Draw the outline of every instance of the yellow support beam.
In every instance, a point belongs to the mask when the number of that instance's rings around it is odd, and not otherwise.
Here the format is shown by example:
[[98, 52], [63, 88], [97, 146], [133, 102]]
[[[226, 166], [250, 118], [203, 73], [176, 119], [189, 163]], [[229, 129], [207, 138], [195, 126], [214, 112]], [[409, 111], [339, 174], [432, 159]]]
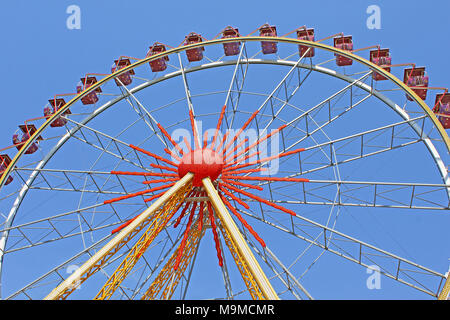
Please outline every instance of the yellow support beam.
[[73, 273], [44, 298], [46, 300], [51, 300], [66, 299], [76, 288], [93, 274], [99, 270], [102, 266], [132, 238], [149, 224], [153, 222], [158, 215], [166, 211], [169, 206], [172, 208], [175, 201], [183, 201], [187, 193], [191, 190], [193, 174], [188, 173], [141, 214], [131, 223], [121, 231], [110, 241], [87, 261], [75, 272]]
[[166, 300], [171, 298], [180, 280], [198, 247], [199, 243], [205, 232], [205, 228], [203, 226], [202, 230], [198, 230], [200, 220], [197, 221], [190, 230], [187, 242], [183, 252], [182, 258], [177, 270], [174, 270], [176, 259], [181, 248], [181, 243], [156, 278], [141, 298], [141, 300], [149, 300], [162, 299]]
[[202, 179], [202, 182], [204, 187], [219, 219], [224, 230], [224, 237], [229, 235], [229, 242], [238, 254], [235, 259], [236, 262], [241, 272], [241, 267], [244, 272], [243, 276], [245, 281], [250, 283], [253, 278], [257, 285], [255, 290], [261, 291], [263, 299], [274, 300], [278, 300], [279, 298], [257, 261], [236, 225], [221, 199], [216, 189], [209, 178]]
[[438, 297], [438, 300], [446, 300], [450, 299], [450, 270], [447, 275], [447, 279], [446, 280], [443, 288], [440, 293]]
[[248, 265], [245, 260], [243, 256], [240, 254], [232, 240], [230, 235], [219, 221], [218, 227], [221, 231], [225, 242], [233, 257], [249, 292], [253, 300], [264, 300], [265, 296], [261, 290], [255, 278], [250, 271]]

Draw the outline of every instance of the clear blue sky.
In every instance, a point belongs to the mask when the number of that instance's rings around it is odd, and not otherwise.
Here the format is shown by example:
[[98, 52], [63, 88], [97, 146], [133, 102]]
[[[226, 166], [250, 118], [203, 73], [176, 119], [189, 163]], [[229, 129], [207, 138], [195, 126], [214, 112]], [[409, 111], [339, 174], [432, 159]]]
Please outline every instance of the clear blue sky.
[[[11, 135], [24, 120], [42, 115], [42, 108], [55, 93], [73, 92], [78, 79], [87, 72], [108, 73], [113, 59], [123, 55], [143, 57], [149, 46], [157, 41], [177, 46], [188, 32], [195, 31], [211, 39], [226, 25], [236, 26], [244, 34], [248, 33], [267, 21], [277, 26], [280, 35], [303, 25], [315, 28], [319, 38], [339, 32], [353, 35], [355, 49], [377, 44], [390, 48], [394, 56], [394, 63], [409, 62], [427, 66], [432, 85], [449, 86], [450, 60], [447, 55], [450, 49], [448, 16], [450, 4], [447, 0], [425, 1], [378, 1], [374, 0], [318, 1], [185, 1], [164, 1], [70, 0], [49, 0], [33, 1], [15, 0], [2, 3], [0, 14], [2, 76], [0, 90], [2, 97], [2, 112], [0, 130], [0, 147], [11, 145]], [[326, 298], [338, 297], [365, 298], [395, 298], [397, 293], [405, 293], [401, 290], [387, 285], [384, 291], [368, 291], [364, 284], [367, 276], [363, 268], [350, 268], [355, 271], [355, 278], [349, 280], [347, 286], [330, 290], [324, 283], [337, 276], [337, 272], [332, 265], [320, 268], [327, 275], [314, 291], [316, 296]], [[366, 26], [366, 8], [373, 3], [381, 7], [381, 30], [369, 30]], [[67, 30], [66, 25], [66, 8], [73, 4], [81, 7], [81, 30]], [[407, 297], [415, 298], [423, 296], [406, 293]], [[445, 263], [441, 263], [439, 271], [445, 272]]]

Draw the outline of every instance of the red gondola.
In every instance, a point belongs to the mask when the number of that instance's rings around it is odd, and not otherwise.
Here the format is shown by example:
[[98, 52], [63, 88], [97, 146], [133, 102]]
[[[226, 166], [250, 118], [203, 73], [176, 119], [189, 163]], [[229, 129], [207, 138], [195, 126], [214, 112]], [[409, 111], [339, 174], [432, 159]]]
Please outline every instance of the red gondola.
[[[92, 76], [87, 76], [89, 77], [81, 78], [81, 80], [77, 86], [77, 93], [81, 93], [81, 92], [95, 84], [97, 81], [96, 77]], [[95, 104], [99, 99], [97, 93], [101, 93], [102, 92], [101, 88], [97, 88], [82, 98], [81, 101], [84, 105]]]
[[[310, 41], [314, 41], [315, 40], [314, 33], [314, 29], [303, 29], [301, 30], [297, 30], [297, 39], [302, 40]], [[315, 48], [306, 46], [304, 45], [299, 45], [299, 54], [300, 56], [309, 57], [314, 57], [315, 53]]]
[[[404, 83], [413, 88], [412, 90], [423, 100], [425, 100], [427, 95], [427, 89], [429, 81], [429, 77], [427, 76], [425, 71], [425, 67], [421, 67], [417, 68], [413, 67], [414, 68], [404, 69]], [[407, 93], [406, 96], [409, 101], [414, 101]], [[424, 89], [419, 88], [423, 87]]]
[[[51, 99], [49, 100], [50, 106], [45, 107], [44, 110], [44, 115], [46, 119], [50, 118], [52, 114], [56, 112], [66, 104], [65, 100], [61, 98], [57, 98], [59, 99]], [[67, 122], [67, 120], [62, 117], [59, 117], [53, 121], [50, 125], [52, 127], [60, 127], [64, 126]], [[63, 116], [70, 114], [71, 114], [70, 110], [69, 109], [65, 111], [64, 111], [62, 115]]]
[[434, 112], [438, 115], [438, 119], [446, 130], [450, 128], [450, 93], [448, 93], [442, 94], [437, 94], [436, 96]]
[[[276, 37], [277, 35], [276, 27], [274, 26], [270, 26], [269, 24], [265, 24], [259, 28], [259, 35], [262, 37]], [[277, 44], [276, 42], [266, 41], [261, 41], [261, 46], [263, 55], [264, 54], [272, 54], [277, 52]]]
[[[167, 67], [166, 61], [170, 61], [168, 56], [165, 56], [158, 59], [149, 62], [152, 72], [159, 72], [164, 71]], [[146, 56], [147, 57], [166, 51], [166, 49], [164, 45], [157, 42], [150, 47], [149, 46], [149, 50]]]
[[[30, 125], [19, 125], [19, 129], [22, 131], [22, 135], [23, 136], [19, 137], [19, 134], [15, 133], [12, 138], [14, 144], [18, 150], [22, 150], [21, 149], [26, 141], [29, 140], [32, 135], [37, 131], [36, 127], [32, 124], [28, 124]], [[38, 147], [39, 141], [43, 140], [41, 136], [39, 136], [36, 140], [25, 152], [25, 154], [31, 154], [37, 151]]]
[[[340, 36], [334, 38], [334, 47], [342, 50], [351, 51], [353, 50], [353, 45], [352, 36]], [[335, 54], [336, 58], [336, 64], [339, 66], [347, 66], [352, 65], [353, 62], [352, 59], [348, 58], [338, 54]]]
[[[240, 42], [233, 42], [229, 43], [224, 43], [223, 46], [224, 50], [224, 54], [227, 56], [231, 56], [238, 55], [240, 52]], [[240, 37], [239, 30], [230, 26], [228, 26], [223, 30], [222, 35], [222, 39], [229, 38], [233, 38]]]
[[[2, 177], [4, 172], [11, 162], [11, 158], [6, 154], [2, 154], [1, 156], [0, 154], [0, 177]], [[7, 179], [5, 183], [5, 185], [7, 185], [11, 183], [13, 181], [13, 177], [10, 175]]]
[[[186, 53], [188, 61], [191, 62], [199, 61], [203, 59], [203, 51], [205, 50], [203, 46], [195, 48], [186, 50]], [[185, 37], [185, 40], [184, 45], [188, 45], [201, 42], [203, 41], [202, 37], [199, 34], [192, 32]]]
[[[381, 67], [388, 72], [390, 72], [392, 68], [388, 67], [384, 67], [384, 66], [388, 66], [392, 64], [392, 60], [390, 54], [389, 49], [380, 49], [376, 50], [370, 51], [370, 61], [375, 64], [379, 66], [383, 66]], [[382, 75], [378, 73], [374, 72], [372, 75], [373, 79], [377, 81], [386, 80], [388, 79]]]
[[[120, 83], [123, 83], [123, 85], [128, 85], [132, 83], [132, 75], [136, 75], [134, 70], [130, 70], [128, 71], [123, 73], [118, 76], [115, 80], [117, 86], [121, 86], [122, 84]], [[112, 64], [111, 73], [113, 73], [130, 65], [132, 64], [128, 58], [122, 58], [119, 60], [115, 60], [113, 66]]]

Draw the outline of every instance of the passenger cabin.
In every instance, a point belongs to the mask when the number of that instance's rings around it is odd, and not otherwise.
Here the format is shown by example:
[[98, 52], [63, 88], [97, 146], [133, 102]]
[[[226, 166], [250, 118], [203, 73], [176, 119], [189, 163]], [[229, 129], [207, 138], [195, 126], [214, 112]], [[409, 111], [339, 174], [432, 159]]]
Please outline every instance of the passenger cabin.
[[435, 114], [437, 114], [438, 119], [441, 123], [442, 125], [445, 129], [449, 129], [450, 127], [450, 93], [443, 93], [441, 94], [437, 94], [436, 97], [435, 106], [433, 110]]
[[[92, 76], [88, 76], [86, 77], [81, 79], [77, 86], [77, 92], [78, 94], [87, 89], [96, 83], [97, 81], [96, 77]], [[97, 94], [102, 92], [101, 88], [97, 88], [89, 93], [81, 99], [81, 102], [85, 105], [95, 104], [99, 99]]]
[[[404, 83], [408, 85], [422, 100], [425, 100], [427, 95], [427, 89], [429, 81], [429, 77], [427, 76], [425, 71], [425, 67], [413, 68], [404, 69]], [[413, 101], [413, 98], [406, 94], [406, 96], [409, 101]]]
[[[315, 39], [314, 33], [314, 29], [300, 29], [302, 30], [297, 30], [297, 39], [301, 40], [312, 41], [312, 43]], [[314, 57], [315, 53], [315, 49], [314, 47], [310, 47], [303, 45], [299, 45], [299, 55], [302, 57], [310, 57], [308, 58]]]
[[[13, 143], [19, 151], [20, 150], [21, 150], [23, 146], [37, 130], [35, 126], [33, 124], [30, 124], [26, 125], [19, 125], [19, 128], [22, 133], [20, 137], [19, 134], [15, 133], [12, 138]], [[36, 140], [25, 152], [25, 154], [31, 154], [35, 153], [38, 149], [38, 147], [39, 141], [43, 140], [41, 136], [39, 136]]]
[[[231, 56], [238, 55], [240, 52], [240, 42], [228, 42], [230, 43], [225, 43], [223, 44], [224, 52], [225, 56]], [[230, 26], [228, 26], [223, 30], [222, 35], [222, 39], [240, 37], [239, 30]]]
[[[116, 85], [119, 86], [124, 85], [128, 85], [132, 83], [132, 75], [135, 75], [135, 71], [133, 69], [118, 75], [115, 79]], [[122, 58], [118, 60], [115, 60], [113, 66], [112, 64], [111, 73], [113, 73], [130, 65], [132, 64], [128, 58]]]
[[[11, 162], [11, 158], [6, 154], [2, 154], [1, 156], [0, 154], [0, 177], [2, 177], [4, 172], [7, 168]], [[13, 180], [13, 177], [10, 175], [6, 180], [5, 185], [6, 185], [10, 184]]]
[[[392, 71], [390, 65], [392, 64], [392, 60], [390, 54], [389, 49], [378, 49], [376, 50], [370, 51], [370, 61], [375, 64], [382, 67], [382, 68], [388, 72]], [[372, 76], [374, 80], [379, 81], [383, 80], [387, 80], [387, 78], [380, 74], [375, 72], [373, 72]]]
[[[186, 50], [186, 53], [188, 61], [191, 62], [199, 61], [203, 59], [203, 51], [205, 50], [203, 46], [195, 48]], [[203, 41], [202, 37], [199, 34], [192, 32], [185, 37], [185, 40], [184, 45], [188, 45], [201, 42]]]
[[[50, 99], [49, 102], [50, 106], [46, 106], [44, 109], [44, 115], [46, 119], [48, 119], [61, 108], [66, 104], [65, 100], [61, 98], [56, 98], [58, 99]], [[53, 121], [50, 125], [52, 127], [60, 127], [64, 126], [67, 122], [67, 120], [62, 117], [59, 117]], [[68, 108], [67, 110], [63, 112], [62, 116], [66, 115], [71, 114], [70, 110]]]
[[[276, 37], [277, 35], [276, 27], [274, 26], [270, 26], [269, 24], [265, 24], [259, 28], [259, 35], [262, 37]], [[261, 41], [261, 46], [263, 55], [264, 54], [272, 54], [277, 52], [277, 43], [272, 41]]]
[[[159, 72], [164, 71], [167, 67], [166, 61], [169, 61], [169, 57], [167, 55], [165, 56], [154, 60], [149, 62], [152, 72]], [[166, 47], [162, 44], [156, 43], [153, 46], [149, 47], [149, 50], [146, 56], [149, 57], [166, 51]]]
[[[352, 36], [340, 36], [334, 38], [334, 47], [342, 50], [349, 51], [353, 51], [353, 43]], [[352, 65], [352, 59], [346, 57], [338, 54], [335, 54], [336, 58], [336, 64], [339, 66], [347, 66]]]

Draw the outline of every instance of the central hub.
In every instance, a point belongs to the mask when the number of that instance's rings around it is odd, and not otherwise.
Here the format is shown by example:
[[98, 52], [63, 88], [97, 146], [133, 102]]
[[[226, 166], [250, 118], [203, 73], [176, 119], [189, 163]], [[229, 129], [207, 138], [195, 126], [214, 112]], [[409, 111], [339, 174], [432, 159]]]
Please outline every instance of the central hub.
[[191, 151], [187, 153], [182, 157], [181, 161], [178, 166], [178, 174], [180, 178], [189, 172], [194, 173], [193, 185], [198, 187], [202, 185], [202, 179], [209, 177], [212, 181], [216, 180], [221, 173], [224, 165], [223, 161], [223, 157], [213, 150], [205, 148], [203, 149], [196, 149]]

